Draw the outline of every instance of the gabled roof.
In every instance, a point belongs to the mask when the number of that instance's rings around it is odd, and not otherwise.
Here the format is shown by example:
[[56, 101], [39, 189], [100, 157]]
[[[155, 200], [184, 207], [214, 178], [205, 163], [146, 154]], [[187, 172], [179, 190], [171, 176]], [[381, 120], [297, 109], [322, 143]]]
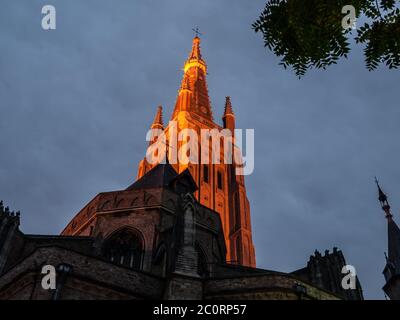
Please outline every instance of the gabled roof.
[[198, 188], [197, 184], [196, 183], [191, 174], [189, 169], [186, 169], [170, 181], [170, 186], [172, 187], [176, 190], [175, 191], [179, 193], [186, 192], [194, 193]]
[[179, 194], [188, 192], [193, 193], [198, 189], [197, 185], [195, 181], [190, 173], [189, 168], [178, 174], [175, 170], [168, 162], [164, 164], [159, 164], [153, 168], [142, 177], [125, 190], [134, 190], [156, 188], [170, 188]]
[[167, 187], [173, 179], [177, 177], [178, 173], [174, 169], [168, 162], [164, 164], [159, 164], [153, 168], [138, 180], [131, 185], [125, 190], [130, 190], [145, 189], [152, 188]]

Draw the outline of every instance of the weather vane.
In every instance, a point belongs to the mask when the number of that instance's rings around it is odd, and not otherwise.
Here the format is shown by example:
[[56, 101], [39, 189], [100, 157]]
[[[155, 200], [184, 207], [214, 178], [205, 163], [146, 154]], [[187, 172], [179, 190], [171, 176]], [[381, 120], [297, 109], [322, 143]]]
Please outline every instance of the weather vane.
[[203, 35], [203, 34], [199, 32], [199, 28], [197, 26], [196, 28], [192, 28], [192, 29], [195, 33], [196, 37], [199, 37], [199, 35]]

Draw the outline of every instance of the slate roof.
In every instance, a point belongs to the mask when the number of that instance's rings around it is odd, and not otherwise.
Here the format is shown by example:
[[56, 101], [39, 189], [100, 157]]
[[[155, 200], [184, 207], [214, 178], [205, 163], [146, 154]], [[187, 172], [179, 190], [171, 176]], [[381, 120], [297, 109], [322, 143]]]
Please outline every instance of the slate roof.
[[177, 177], [178, 173], [174, 169], [169, 163], [164, 164], [160, 164], [153, 168], [142, 177], [127, 188], [126, 190], [132, 190], [143, 189], [163, 187], [167, 187], [173, 179]]

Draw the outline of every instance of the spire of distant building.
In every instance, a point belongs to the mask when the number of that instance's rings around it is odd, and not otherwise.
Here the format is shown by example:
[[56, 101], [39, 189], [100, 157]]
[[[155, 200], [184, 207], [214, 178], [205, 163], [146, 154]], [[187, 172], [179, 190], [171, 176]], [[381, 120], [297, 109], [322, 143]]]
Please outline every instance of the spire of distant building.
[[383, 192], [381, 188], [377, 179], [375, 178], [376, 183], [378, 188], [378, 197], [379, 201], [387, 219], [388, 223], [388, 253], [386, 259], [386, 265], [383, 272], [386, 280], [386, 284], [383, 289], [388, 296], [392, 299], [400, 300], [400, 230], [393, 218], [387, 195]]

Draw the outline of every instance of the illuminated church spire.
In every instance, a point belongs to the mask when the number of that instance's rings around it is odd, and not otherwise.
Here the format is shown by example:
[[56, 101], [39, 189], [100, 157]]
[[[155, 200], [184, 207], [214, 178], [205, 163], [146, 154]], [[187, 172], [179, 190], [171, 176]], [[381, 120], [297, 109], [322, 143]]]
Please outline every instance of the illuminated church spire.
[[206, 80], [207, 66], [202, 56], [200, 45], [201, 41], [196, 31], [196, 35], [193, 39], [192, 44], [192, 48], [183, 68], [184, 73], [172, 117], [173, 119], [177, 117], [179, 113], [183, 111], [186, 112], [195, 113], [209, 120], [212, 120], [212, 114], [207, 85]]
[[[235, 117], [230, 97], [226, 97], [222, 126], [214, 122], [206, 79], [208, 68], [201, 51], [201, 40], [197, 29], [196, 34], [192, 41], [192, 46], [183, 68], [183, 74], [171, 120], [164, 128], [166, 140], [165, 145], [169, 153], [167, 160], [177, 173], [181, 173], [188, 170], [198, 188], [193, 195], [200, 204], [218, 213], [220, 216], [223, 227], [226, 247], [226, 259], [232, 263], [248, 266], [256, 267], [255, 251], [252, 239], [250, 212], [250, 204], [247, 198], [244, 177], [236, 174], [236, 166], [224, 160], [225, 154], [223, 151], [219, 163], [215, 162], [201, 163], [192, 160], [184, 161], [185, 157], [192, 156], [192, 151], [197, 156], [205, 154], [213, 155], [213, 137], [206, 143], [201, 142], [202, 130], [217, 132], [217, 139], [221, 139], [223, 129], [230, 129], [234, 135], [235, 123]], [[187, 139], [180, 139], [179, 136], [185, 137], [187, 129], [195, 130], [198, 138], [198, 149], [194, 151], [187, 147], [192, 142], [192, 136]], [[137, 177], [141, 178], [157, 165], [149, 163], [145, 157], [140, 163]], [[160, 108], [151, 128], [162, 129], [163, 125]], [[149, 143], [152, 147], [154, 139]], [[210, 156], [208, 160], [213, 160]], [[195, 141], [192, 145], [196, 145]]]

